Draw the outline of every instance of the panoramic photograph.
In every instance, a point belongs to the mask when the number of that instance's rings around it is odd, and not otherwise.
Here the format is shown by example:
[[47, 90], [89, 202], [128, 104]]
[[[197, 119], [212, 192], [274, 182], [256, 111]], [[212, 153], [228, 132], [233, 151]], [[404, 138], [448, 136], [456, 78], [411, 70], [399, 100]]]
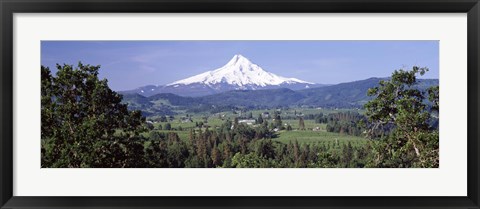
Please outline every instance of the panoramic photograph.
[[138, 41], [41, 41], [41, 168], [439, 168], [439, 41], [252, 41]]

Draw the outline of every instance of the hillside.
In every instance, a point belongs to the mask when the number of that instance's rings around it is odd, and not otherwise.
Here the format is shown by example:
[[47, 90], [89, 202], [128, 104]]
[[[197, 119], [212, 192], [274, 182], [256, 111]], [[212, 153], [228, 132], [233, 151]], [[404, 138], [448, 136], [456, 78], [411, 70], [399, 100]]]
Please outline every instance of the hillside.
[[[333, 85], [294, 91], [286, 88], [258, 90], [236, 90], [200, 97], [185, 97], [170, 93], [163, 93], [148, 97], [145, 97], [138, 94], [125, 94], [124, 98], [124, 102], [128, 103], [130, 108], [144, 111], [147, 115], [154, 114], [174, 114], [174, 110], [207, 111], [215, 110], [220, 111], [228, 110], [235, 107], [240, 107], [253, 109], [258, 108], [287, 107], [301, 106], [316, 107], [343, 108], [361, 108], [370, 99], [367, 95], [368, 89], [377, 86], [379, 81], [386, 78], [369, 78], [369, 79]], [[423, 90], [434, 85], [438, 85], [438, 79], [421, 79], [416, 87]]]

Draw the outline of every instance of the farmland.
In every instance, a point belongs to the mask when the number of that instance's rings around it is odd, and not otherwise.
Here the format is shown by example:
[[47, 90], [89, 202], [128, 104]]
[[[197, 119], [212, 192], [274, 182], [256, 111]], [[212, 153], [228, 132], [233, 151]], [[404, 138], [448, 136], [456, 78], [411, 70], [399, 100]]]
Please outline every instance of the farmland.
[[[226, 121], [234, 121], [235, 117], [239, 117], [247, 121], [251, 120], [256, 121], [255, 117], [269, 115], [264, 120], [270, 123], [274, 121], [270, 116], [270, 112], [278, 111], [282, 117], [289, 118], [300, 117], [306, 115], [317, 115], [322, 114], [327, 115], [331, 113], [346, 112], [355, 112], [359, 110], [343, 109], [338, 110], [330, 109], [304, 108], [290, 109], [283, 111], [280, 109], [272, 109], [254, 110], [243, 113], [223, 112], [212, 115], [204, 114], [198, 114], [172, 117], [168, 117], [167, 121], [163, 122], [159, 122], [157, 117], [149, 117], [146, 121], [151, 121], [153, 125], [153, 131], [164, 133], [177, 133], [181, 140], [188, 140], [190, 130], [204, 131], [208, 129], [213, 130], [219, 129], [222, 124]], [[319, 123], [314, 120], [304, 120], [304, 124], [305, 130], [299, 130], [299, 119], [286, 119], [282, 121], [284, 127], [291, 126], [292, 130], [275, 130], [276, 136], [272, 141], [280, 142], [285, 144], [296, 141], [301, 144], [312, 144], [341, 145], [349, 143], [355, 146], [361, 146], [369, 141], [364, 137], [337, 133], [327, 131], [327, 123]], [[253, 127], [259, 126], [258, 124], [248, 124]], [[169, 126], [169, 130], [164, 129]], [[249, 118], [250, 114], [253, 118]]]

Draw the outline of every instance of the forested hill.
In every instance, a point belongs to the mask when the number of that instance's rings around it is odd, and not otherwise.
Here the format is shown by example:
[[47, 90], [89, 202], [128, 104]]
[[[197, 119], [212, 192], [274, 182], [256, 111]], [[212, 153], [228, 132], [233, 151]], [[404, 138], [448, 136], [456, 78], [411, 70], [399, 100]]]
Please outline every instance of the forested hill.
[[[350, 82], [317, 88], [298, 91], [306, 97], [297, 104], [306, 105], [320, 106], [325, 107], [334, 107], [343, 108], [363, 106], [370, 99], [367, 95], [368, 89], [373, 87], [378, 86], [379, 81], [387, 79], [385, 78], [369, 78], [369, 79]], [[431, 86], [439, 85], [439, 79], [419, 79], [417, 86], [419, 89], [424, 90]]]
[[[201, 111], [202, 109], [210, 111], [213, 108], [219, 111], [233, 107], [267, 108], [276, 107], [299, 106], [325, 107], [340, 108], [355, 108], [362, 107], [369, 99], [367, 95], [368, 89], [377, 86], [379, 81], [387, 78], [371, 78], [369, 79], [315, 88], [294, 91], [286, 88], [262, 90], [240, 90], [232, 91], [201, 97], [184, 97], [169, 93], [162, 94], [146, 97], [136, 94], [124, 94], [124, 102], [129, 104], [129, 108], [142, 110], [146, 114], [173, 114], [172, 109], [183, 109]], [[419, 79], [418, 88], [424, 90], [431, 86], [438, 85], [439, 79]]]

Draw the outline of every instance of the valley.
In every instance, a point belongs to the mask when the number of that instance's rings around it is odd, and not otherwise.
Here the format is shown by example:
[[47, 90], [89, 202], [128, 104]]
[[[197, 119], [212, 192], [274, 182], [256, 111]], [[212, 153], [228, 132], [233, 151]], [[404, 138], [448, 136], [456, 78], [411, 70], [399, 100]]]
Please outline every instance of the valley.
[[[306, 158], [289, 160], [272, 154], [272, 157], [280, 161], [262, 161], [261, 167], [362, 167], [367, 165], [366, 157], [372, 153], [371, 142], [366, 133], [369, 126], [366, 119], [364, 105], [373, 98], [366, 95], [369, 90], [378, 86], [380, 82], [388, 82], [391, 78], [372, 78], [331, 85], [316, 84], [293, 78], [286, 78], [269, 73], [240, 55], [236, 55], [226, 65], [216, 70], [210, 71], [162, 86], [148, 86], [129, 91], [120, 92], [123, 96], [123, 103], [128, 105], [129, 110], [139, 110], [146, 119], [148, 131], [143, 133], [146, 138], [156, 139], [173, 137], [196, 148], [197, 155], [201, 155], [203, 145], [207, 147], [213, 160], [200, 159], [201, 162], [192, 162], [186, 167], [256, 167], [250, 163], [243, 165], [241, 161], [254, 156], [256, 161], [268, 159], [269, 148], [278, 155], [291, 155]], [[412, 88], [423, 91], [438, 84], [438, 79], [418, 79]], [[214, 150], [222, 150], [223, 162], [215, 162]], [[231, 145], [235, 147], [235, 151], [241, 160], [236, 158], [228, 153]], [[248, 150], [253, 151], [263, 157], [259, 159], [257, 155], [250, 156]], [[378, 132], [383, 135], [389, 133], [389, 128]], [[146, 141], [145, 147], [151, 146], [152, 141]]]
[[[131, 90], [118, 92], [110, 90], [105, 79], [101, 80], [97, 77], [99, 66], [84, 65], [80, 63], [74, 71], [71, 65], [57, 66], [57, 76], [52, 76], [50, 69], [42, 66], [42, 167], [103, 167], [168, 168], [352, 168], [375, 167], [438, 167], [438, 124], [439, 96], [438, 79], [417, 79], [416, 75], [422, 75], [429, 69], [416, 67], [409, 71], [395, 70], [391, 77], [375, 78], [326, 85], [276, 75], [264, 70], [241, 55], [236, 55], [222, 67], [164, 85], [148, 85]], [[415, 139], [405, 138], [415, 134]]]
[[[365, 138], [357, 136], [348, 136], [348, 134], [327, 133], [327, 125], [328, 115], [334, 113], [361, 112], [361, 110], [351, 109], [327, 109], [305, 108], [299, 108], [297, 109], [267, 109], [247, 111], [248, 112], [235, 111], [221, 112], [213, 114], [202, 113], [186, 114], [180, 114], [173, 116], [153, 116], [147, 117], [147, 123], [153, 124], [150, 129], [156, 131], [165, 133], [174, 132], [178, 134], [182, 140], [187, 140], [188, 133], [192, 130], [196, 131], [215, 130], [219, 129], [225, 122], [234, 122], [236, 117], [240, 124], [244, 124], [254, 128], [261, 126], [265, 121], [269, 124], [274, 124], [275, 120], [272, 113], [277, 112], [280, 116], [282, 123], [281, 127], [277, 128], [272, 125], [270, 128], [277, 134], [275, 141], [286, 143], [297, 139], [300, 143], [310, 143], [321, 142], [323, 139], [328, 141], [338, 139], [341, 141], [346, 140], [360, 140]], [[300, 117], [304, 118], [304, 127], [300, 128], [299, 121]], [[321, 121], [317, 118], [321, 115]], [[287, 129], [290, 125], [290, 130]]]

